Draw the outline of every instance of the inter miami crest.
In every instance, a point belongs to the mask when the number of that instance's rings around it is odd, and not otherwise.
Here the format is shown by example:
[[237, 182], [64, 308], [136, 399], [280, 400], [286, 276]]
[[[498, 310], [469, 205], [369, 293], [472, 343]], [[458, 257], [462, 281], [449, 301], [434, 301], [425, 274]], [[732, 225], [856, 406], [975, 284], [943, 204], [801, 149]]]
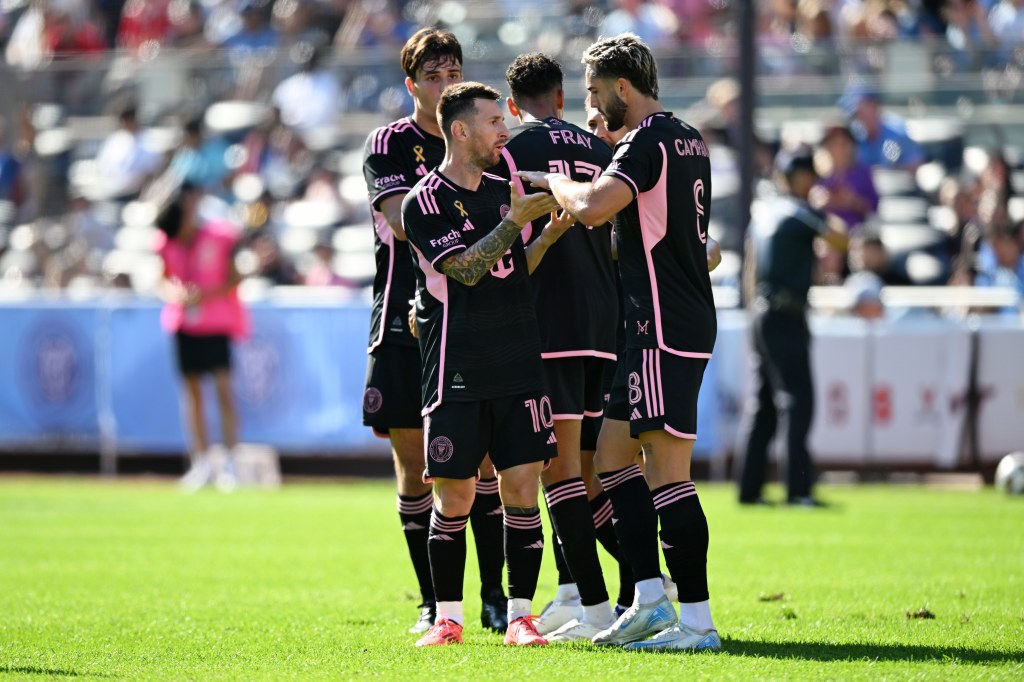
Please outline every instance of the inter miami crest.
[[447, 437], [441, 436], [436, 436], [430, 443], [428, 447], [428, 454], [431, 460], [439, 463], [443, 463], [451, 459], [454, 449], [452, 442]]

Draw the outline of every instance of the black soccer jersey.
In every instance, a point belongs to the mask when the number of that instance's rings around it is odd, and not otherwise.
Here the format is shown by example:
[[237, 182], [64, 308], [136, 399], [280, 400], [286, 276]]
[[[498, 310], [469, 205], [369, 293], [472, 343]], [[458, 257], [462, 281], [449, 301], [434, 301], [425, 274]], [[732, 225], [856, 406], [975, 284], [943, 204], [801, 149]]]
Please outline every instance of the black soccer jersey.
[[[588, 355], [615, 359], [615, 332], [617, 304], [611, 248], [610, 224], [592, 228], [577, 224], [550, 247], [531, 277], [544, 358]], [[612, 154], [607, 145], [594, 135], [576, 126], [556, 118], [526, 122], [513, 128], [502, 154], [502, 162], [493, 170], [496, 174], [513, 179], [524, 193], [540, 192], [514, 175], [515, 171], [545, 171], [562, 173], [577, 181], [593, 182], [611, 162]], [[547, 219], [539, 219], [524, 227], [523, 238], [528, 245], [538, 237]]]
[[624, 181], [636, 198], [616, 218], [619, 264], [625, 299], [626, 339], [628, 348], [658, 348], [674, 354], [708, 357], [713, 348], [717, 331], [715, 308], [707, 266], [706, 245], [711, 193], [710, 165], [707, 147], [698, 132], [666, 112], [650, 115], [616, 145], [612, 162], [604, 174]]
[[444, 159], [445, 147], [443, 139], [427, 133], [410, 118], [406, 117], [372, 132], [365, 143], [363, 168], [370, 200], [375, 232], [376, 275], [374, 281], [369, 346], [370, 352], [384, 342], [413, 346], [417, 343], [409, 331], [407, 323], [408, 302], [412, 297], [415, 284], [412, 261], [407, 243], [397, 240], [380, 209], [381, 201], [392, 195], [409, 192], [417, 181], [438, 165]]
[[506, 180], [485, 173], [476, 192], [460, 187], [436, 170], [420, 181], [402, 202], [403, 223], [416, 260], [419, 336], [422, 361], [424, 415], [445, 401], [473, 401], [513, 396], [541, 389], [545, 385], [538, 332], [523, 240], [516, 239], [508, 251], [474, 287], [466, 286], [444, 275], [439, 266], [449, 257], [472, 246], [495, 228], [510, 209], [510, 191]]

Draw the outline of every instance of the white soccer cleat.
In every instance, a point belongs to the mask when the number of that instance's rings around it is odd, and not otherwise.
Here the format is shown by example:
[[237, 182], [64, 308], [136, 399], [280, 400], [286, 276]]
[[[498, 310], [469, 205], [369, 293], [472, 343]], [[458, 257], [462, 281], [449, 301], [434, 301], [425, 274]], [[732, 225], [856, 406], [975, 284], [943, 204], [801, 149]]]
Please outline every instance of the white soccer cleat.
[[669, 575], [663, 572], [661, 575], [664, 590], [669, 601], [674, 603], [678, 601], [678, 589], [676, 584]]
[[630, 650], [656, 651], [665, 650], [688, 650], [697, 652], [706, 651], [719, 651], [721, 647], [721, 641], [716, 629], [711, 629], [702, 631], [694, 629], [680, 623], [671, 627], [646, 640], [633, 642], [625, 645], [624, 648]]
[[535, 620], [536, 629], [542, 635], [549, 635], [573, 620], [581, 621], [584, 614], [582, 605], [579, 599], [562, 601], [554, 600], [547, 604]]
[[597, 625], [582, 622], [576, 619], [573, 619], [558, 629], [546, 636], [547, 640], [551, 642], [592, 641], [595, 636], [605, 629], [611, 627], [612, 623]]
[[179, 481], [180, 486], [186, 493], [193, 493], [211, 483], [213, 478], [213, 472], [208, 459], [204, 458], [196, 461]]
[[237, 485], [237, 476], [234, 458], [230, 457], [226, 457], [222, 462], [220, 471], [216, 474], [215, 484], [219, 491], [229, 493], [234, 491]]
[[666, 597], [662, 596], [656, 602], [645, 604], [634, 604], [619, 617], [612, 626], [599, 632], [592, 640], [595, 644], [604, 645], [623, 645], [641, 640], [671, 627], [679, 621], [674, 607]]

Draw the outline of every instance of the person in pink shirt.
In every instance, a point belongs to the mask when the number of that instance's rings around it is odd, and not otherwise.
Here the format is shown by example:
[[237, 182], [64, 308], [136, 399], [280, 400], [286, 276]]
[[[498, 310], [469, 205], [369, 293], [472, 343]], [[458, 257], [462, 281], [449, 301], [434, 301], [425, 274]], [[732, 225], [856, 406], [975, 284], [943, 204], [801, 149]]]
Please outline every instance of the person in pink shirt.
[[[230, 490], [235, 483], [233, 453], [237, 440], [237, 417], [231, 387], [231, 342], [248, 334], [248, 314], [239, 299], [237, 289], [241, 277], [234, 266], [233, 253], [238, 236], [235, 226], [224, 222], [202, 222], [197, 211], [202, 191], [185, 184], [157, 218], [158, 236], [157, 251], [164, 263], [164, 279], [160, 290], [165, 303], [161, 316], [162, 328], [175, 335], [178, 366], [184, 379], [186, 417], [189, 430], [191, 467], [181, 482], [187, 490], [195, 490], [215, 480], [219, 488]], [[205, 423], [201, 388], [202, 378], [207, 375], [213, 376], [220, 413], [223, 444], [227, 453], [220, 471], [215, 472], [209, 456], [209, 440]]]

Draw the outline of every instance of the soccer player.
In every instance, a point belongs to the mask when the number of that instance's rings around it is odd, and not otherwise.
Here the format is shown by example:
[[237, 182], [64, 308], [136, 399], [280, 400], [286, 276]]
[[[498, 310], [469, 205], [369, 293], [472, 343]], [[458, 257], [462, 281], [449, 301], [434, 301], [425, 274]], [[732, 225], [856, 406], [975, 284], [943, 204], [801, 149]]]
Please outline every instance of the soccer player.
[[[615, 359], [616, 292], [609, 223], [592, 228], [580, 227], [567, 232], [548, 252], [531, 277], [558, 450], [558, 456], [541, 475], [549, 513], [556, 536], [555, 553], [559, 584], [556, 596], [540, 614], [536, 628], [551, 641], [589, 640], [614, 622], [597, 551], [594, 512], [611, 513], [609, 502], [599, 487], [590, 501], [581, 468], [581, 426], [584, 416], [598, 416], [603, 412], [602, 377], [604, 366]], [[580, 181], [594, 181], [611, 161], [611, 149], [598, 138], [562, 119], [564, 108], [563, 73], [559, 63], [545, 54], [535, 53], [518, 56], [505, 72], [510, 91], [506, 106], [521, 123], [512, 129], [495, 172], [522, 186], [522, 182], [512, 171], [557, 169]], [[610, 518], [599, 517], [602, 543], [616, 556], [618, 548]], [[523, 231], [524, 242], [531, 244], [542, 232], [528, 224]], [[525, 193], [540, 191], [527, 187]]]
[[447, 144], [444, 162], [419, 182], [403, 201], [401, 218], [417, 261], [417, 325], [422, 359], [424, 429], [428, 456], [425, 476], [434, 480], [434, 508], [430, 523], [429, 556], [437, 610], [437, 623], [417, 642], [418, 647], [462, 642], [462, 593], [465, 558], [465, 525], [473, 502], [478, 468], [488, 452], [497, 469], [504, 514], [504, 534], [509, 596], [506, 645], [547, 645], [529, 615], [541, 564], [543, 536], [537, 499], [539, 478], [544, 462], [556, 456], [551, 407], [545, 388], [539, 335], [528, 274], [534, 270], [547, 249], [574, 222], [567, 214], [553, 215], [538, 239], [525, 248], [520, 236], [524, 226], [558, 208], [549, 193], [520, 194], [498, 177], [483, 172], [497, 163], [508, 136], [497, 91], [485, 85], [468, 82], [446, 88], [438, 105], [438, 119]]
[[[657, 67], [649, 48], [633, 34], [622, 34], [593, 43], [583, 55], [590, 102], [602, 112], [611, 131], [625, 126], [629, 131], [616, 146], [612, 163], [595, 183], [577, 183], [561, 173], [520, 172], [532, 185], [550, 189], [560, 204], [585, 225], [601, 224], [615, 216], [620, 270], [626, 305], [626, 350], [619, 365], [599, 439], [595, 464], [603, 487], [612, 501], [620, 546], [632, 565], [636, 583], [634, 602], [612, 627], [593, 637], [596, 644], [620, 644], [633, 649], [719, 649], [721, 643], [710, 614], [706, 564], [709, 529], [690, 474], [699, 387], [716, 338], [717, 324], [708, 270], [706, 245], [710, 191], [710, 166], [707, 148], [698, 132], [667, 113], [658, 101]], [[682, 620], [666, 597], [658, 565], [658, 519], [666, 564], [678, 587]], [[644, 455], [647, 481], [633, 460], [627, 437], [638, 438]]]
[[[419, 399], [420, 387], [420, 352], [405, 323], [407, 307], [415, 286], [412, 261], [401, 220], [401, 203], [416, 181], [438, 165], [444, 157], [444, 146], [435, 112], [442, 89], [462, 80], [462, 53], [460, 44], [451, 32], [424, 28], [411, 37], [401, 51], [401, 66], [407, 75], [405, 85], [414, 102], [414, 114], [371, 132], [364, 149], [364, 172], [374, 219], [377, 272], [375, 279], [366, 385], [363, 402], [363, 423], [391, 440], [398, 490], [398, 511], [421, 593], [420, 616], [410, 632], [425, 632], [436, 619], [427, 550], [431, 505], [431, 486], [422, 479], [425, 455]], [[500, 632], [507, 630], [505, 596], [501, 586], [503, 562], [501, 510], [497, 481], [493, 473], [478, 480], [476, 500], [471, 515], [481, 577], [482, 626]]]

